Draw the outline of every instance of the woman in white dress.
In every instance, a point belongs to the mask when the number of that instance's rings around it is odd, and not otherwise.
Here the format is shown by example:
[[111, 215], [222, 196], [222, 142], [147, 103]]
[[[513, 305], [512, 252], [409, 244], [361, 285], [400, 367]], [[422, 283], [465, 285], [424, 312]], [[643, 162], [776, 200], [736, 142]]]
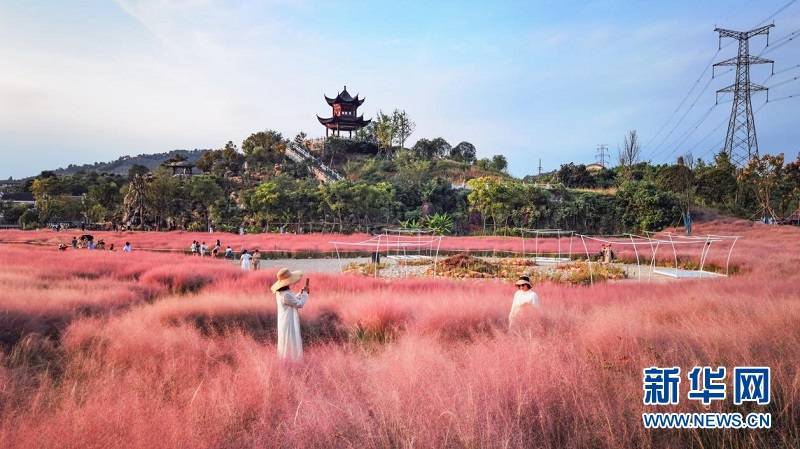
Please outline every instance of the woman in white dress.
[[277, 305], [277, 353], [280, 358], [295, 360], [301, 360], [303, 355], [302, 342], [299, 319], [299, 309], [303, 307], [308, 299], [309, 290], [307, 285], [297, 294], [290, 291], [290, 286], [298, 282], [304, 274], [300, 271], [292, 271], [284, 268], [277, 272], [277, 280], [270, 289], [275, 293]]
[[249, 254], [247, 250], [243, 250], [241, 255], [240, 257], [241, 263], [241, 267], [242, 271], [250, 271], [251, 265], [251, 261], [252, 257], [251, 254]]
[[520, 313], [531, 307], [538, 307], [540, 303], [538, 295], [533, 290], [528, 276], [521, 276], [515, 284], [518, 290], [515, 292], [509, 317], [509, 327], [513, 326]]

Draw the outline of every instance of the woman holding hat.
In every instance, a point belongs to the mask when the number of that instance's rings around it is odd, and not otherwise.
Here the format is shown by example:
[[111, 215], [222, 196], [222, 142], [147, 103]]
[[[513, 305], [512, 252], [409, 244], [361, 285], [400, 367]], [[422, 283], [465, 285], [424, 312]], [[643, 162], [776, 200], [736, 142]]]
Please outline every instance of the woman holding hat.
[[516, 317], [525, 309], [532, 306], [537, 308], [540, 304], [538, 296], [532, 289], [532, 285], [528, 276], [521, 276], [515, 284], [517, 291], [515, 292], [509, 317], [509, 327], [513, 326]]
[[272, 285], [271, 290], [276, 295], [277, 307], [278, 340], [277, 345], [278, 357], [296, 360], [302, 359], [302, 344], [298, 310], [304, 306], [308, 298], [309, 289], [307, 284], [300, 292], [296, 294], [290, 291], [290, 286], [298, 282], [304, 274], [300, 271], [291, 271], [284, 268], [277, 272], [277, 281]]

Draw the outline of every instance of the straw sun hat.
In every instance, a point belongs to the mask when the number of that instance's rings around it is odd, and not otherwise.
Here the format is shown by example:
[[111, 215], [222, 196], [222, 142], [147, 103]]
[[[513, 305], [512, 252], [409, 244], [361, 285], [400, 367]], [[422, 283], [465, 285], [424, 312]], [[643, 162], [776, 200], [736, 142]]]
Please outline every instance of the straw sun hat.
[[291, 285], [297, 282], [301, 279], [303, 275], [303, 271], [291, 271], [288, 269], [284, 268], [279, 270], [277, 274], [277, 280], [271, 287], [271, 292], [276, 292], [281, 288]]

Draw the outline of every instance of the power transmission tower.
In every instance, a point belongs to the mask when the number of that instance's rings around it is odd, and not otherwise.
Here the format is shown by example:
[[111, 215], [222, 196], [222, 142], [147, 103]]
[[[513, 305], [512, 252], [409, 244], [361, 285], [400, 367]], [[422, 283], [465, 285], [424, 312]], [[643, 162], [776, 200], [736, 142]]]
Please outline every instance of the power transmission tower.
[[608, 146], [604, 144], [599, 144], [597, 147], [597, 152], [595, 158], [602, 167], [606, 168], [607, 161], [610, 157], [608, 150]]
[[538, 173], [539, 176], [541, 176], [542, 172], [541, 158], [539, 158]]
[[750, 65], [772, 63], [774, 73], [774, 61], [755, 56], [749, 55], [749, 38], [761, 35], [767, 36], [767, 47], [769, 43], [769, 29], [775, 26], [771, 24], [746, 31], [737, 31], [719, 28], [714, 29], [719, 33], [719, 47], [721, 50], [721, 38], [730, 38], [738, 40], [738, 56], [714, 64], [712, 71], [712, 78], [716, 68], [720, 66], [736, 66], [736, 79], [735, 83], [717, 91], [717, 104], [720, 93], [733, 93], [733, 102], [724, 149], [732, 162], [740, 167], [746, 165], [751, 158], [758, 156], [758, 146], [751, 102], [751, 92], [768, 91], [766, 87], [750, 82]]

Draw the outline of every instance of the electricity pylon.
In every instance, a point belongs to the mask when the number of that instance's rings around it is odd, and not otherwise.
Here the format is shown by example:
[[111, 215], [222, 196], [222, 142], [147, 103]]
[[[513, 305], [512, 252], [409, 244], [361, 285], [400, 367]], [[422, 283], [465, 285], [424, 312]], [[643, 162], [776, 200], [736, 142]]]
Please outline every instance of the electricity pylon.
[[609, 159], [608, 146], [604, 144], [598, 144], [597, 148], [597, 152], [595, 157], [598, 163], [604, 168], [606, 168]]
[[731, 85], [717, 91], [717, 102], [720, 93], [733, 93], [733, 102], [724, 149], [732, 162], [740, 167], [746, 165], [751, 158], [758, 156], [758, 145], [751, 101], [751, 92], [768, 91], [766, 87], [750, 82], [750, 65], [772, 63], [774, 72], [774, 61], [749, 54], [749, 38], [761, 35], [767, 35], [767, 45], [769, 45], [769, 29], [775, 26], [771, 24], [747, 31], [738, 31], [716, 28], [715, 32], [719, 33], [720, 50], [722, 38], [730, 38], [738, 40], [738, 56], [714, 64], [712, 71], [712, 77], [717, 66], [736, 66], [736, 82]]

